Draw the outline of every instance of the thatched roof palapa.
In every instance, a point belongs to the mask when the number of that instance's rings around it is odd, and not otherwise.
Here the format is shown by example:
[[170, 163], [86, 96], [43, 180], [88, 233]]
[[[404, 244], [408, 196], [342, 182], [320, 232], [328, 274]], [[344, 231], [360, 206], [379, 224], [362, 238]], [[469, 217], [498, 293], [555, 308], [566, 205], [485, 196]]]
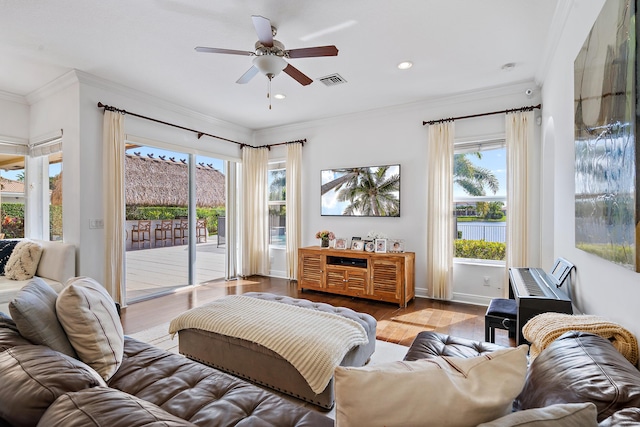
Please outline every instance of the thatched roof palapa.
[[[127, 205], [146, 206], [188, 206], [188, 165], [178, 160], [174, 161], [135, 155], [125, 154], [125, 197]], [[217, 169], [207, 166], [196, 165], [196, 201], [198, 207], [210, 207], [225, 206], [225, 176]]]

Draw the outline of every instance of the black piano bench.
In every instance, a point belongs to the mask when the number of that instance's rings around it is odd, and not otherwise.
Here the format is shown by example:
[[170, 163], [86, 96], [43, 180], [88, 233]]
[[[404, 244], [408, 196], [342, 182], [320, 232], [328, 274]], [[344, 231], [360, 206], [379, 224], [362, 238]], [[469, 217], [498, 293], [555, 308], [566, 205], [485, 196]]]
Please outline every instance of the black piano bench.
[[485, 341], [495, 343], [495, 328], [508, 330], [509, 336], [511, 338], [515, 337], [516, 330], [517, 306], [516, 301], [512, 299], [495, 298], [491, 300], [485, 316]]

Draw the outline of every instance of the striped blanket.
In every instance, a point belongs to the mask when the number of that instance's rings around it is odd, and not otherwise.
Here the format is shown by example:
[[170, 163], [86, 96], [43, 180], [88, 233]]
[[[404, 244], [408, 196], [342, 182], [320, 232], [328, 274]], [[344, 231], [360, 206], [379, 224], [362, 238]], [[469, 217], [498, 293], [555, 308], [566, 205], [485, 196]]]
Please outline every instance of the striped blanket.
[[354, 347], [368, 343], [367, 333], [359, 323], [339, 315], [286, 304], [239, 295], [226, 297], [208, 304], [188, 310], [171, 321], [168, 332], [173, 335], [182, 329], [198, 329], [250, 341], [261, 345], [275, 352], [294, 366], [306, 380], [312, 390], [318, 394], [324, 390], [333, 376], [334, 371], [348, 352]]

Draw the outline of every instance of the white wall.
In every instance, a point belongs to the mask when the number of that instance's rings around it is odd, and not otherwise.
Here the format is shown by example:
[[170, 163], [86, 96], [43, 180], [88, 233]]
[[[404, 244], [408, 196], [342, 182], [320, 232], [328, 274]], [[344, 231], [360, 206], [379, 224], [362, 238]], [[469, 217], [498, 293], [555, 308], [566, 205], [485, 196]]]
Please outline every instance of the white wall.
[[[574, 281], [575, 297], [578, 306], [583, 312], [602, 316], [623, 325], [636, 335], [640, 335], [640, 320], [638, 306], [640, 299], [640, 275], [596, 256], [577, 249], [575, 243], [574, 200], [575, 189], [574, 180], [574, 139], [573, 62], [604, 2], [600, 0], [574, 1], [561, 39], [543, 85], [543, 144], [545, 150], [553, 150], [553, 156], [544, 156], [553, 159], [551, 163], [544, 162], [543, 175], [553, 176], [553, 185], [546, 181], [543, 193], [543, 203], [554, 208], [554, 215], [545, 222], [543, 233], [553, 236], [553, 250], [555, 256], [563, 256], [576, 265], [576, 273]], [[554, 227], [548, 228], [550, 222]]]
[[0, 92], [0, 135], [1, 139], [6, 139], [27, 144], [29, 136], [29, 107], [25, 99], [22, 97], [14, 95], [8, 93]]
[[[405, 250], [416, 253], [416, 294], [422, 296], [429, 296], [429, 285], [426, 281], [426, 230], [425, 217], [427, 192], [425, 186], [426, 178], [427, 128], [422, 125], [422, 121], [494, 111], [536, 104], [538, 99], [528, 99], [524, 93], [527, 88], [535, 89], [533, 82], [502, 88], [397, 107], [371, 111], [335, 118], [258, 131], [255, 136], [256, 145], [301, 139], [308, 139], [303, 149], [302, 216], [302, 246], [319, 245], [314, 235], [318, 230], [327, 229], [333, 231], [338, 237], [365, 236], [372, 230], [383, 232], [391, 238], [405, 239]], [[397, 163], [401, 164], [401, 216], [397, 218], [324, 217], [320, 215], [320, 170], [331, 168], [384, 165]], [[485, 304], [491, 297], [502, 295], [504, 268], [469, 266], [456, 264], [454, 295], [456, 299]], [[456, 121], [456, 138], [463, 138], [505, 134], [504, 114]], [[284, 158], [284, 147], [275, 147], [270, 154], [271, 159]], [[536, 237], [539, 212], [532, 212], [532, 222]], [[538, 237], [529, 242], [535, 250], [534, 260], [538, 261]], [[538, 193], [537, 177], [532, 184], [532, 192]], [[490, 276], [490, 287], [483, 286], [485, 276]], [[480, 296], [470, 297], [471, 289], [476, 289]]]

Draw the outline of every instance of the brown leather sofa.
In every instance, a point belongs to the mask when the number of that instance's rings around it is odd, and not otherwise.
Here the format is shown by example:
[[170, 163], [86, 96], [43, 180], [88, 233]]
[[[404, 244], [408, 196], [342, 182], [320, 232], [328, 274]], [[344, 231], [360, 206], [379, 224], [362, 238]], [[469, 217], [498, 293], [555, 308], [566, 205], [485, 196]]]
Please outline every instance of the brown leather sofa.
[[[514, 402], [514, 411], [545, 407], [556, 404], [593, 402], [597, 410], [597, 420], [599, 427], [640, 425], [640, 371], [623, 357], [606, 338], [593, 334], [573, 331], [566, 333], [557, 339], [529, 364], [524, 388]], [[422, 332], [416, 338], [403, 360], [416, 360], [441, 356], [472, 357], [491, 352], [503, 347], [494, 344], [454, 337], [434, 332]]]
[[238, 378], [125, 336], [124, 359], [116, 374], [105, 384], [99, 376], [95, 379], [81, 362], [43, 346], [33, 345], [20, 335], [13, 321], [0, 313], [0, 371], [3, 379], [0, 389], [0, 427], [29, 425], [82, 427], [87, 426], [119, 427], [152, 426], [310, 426], [333, 426], [333, 420], [316, 411], [302, 407]]

